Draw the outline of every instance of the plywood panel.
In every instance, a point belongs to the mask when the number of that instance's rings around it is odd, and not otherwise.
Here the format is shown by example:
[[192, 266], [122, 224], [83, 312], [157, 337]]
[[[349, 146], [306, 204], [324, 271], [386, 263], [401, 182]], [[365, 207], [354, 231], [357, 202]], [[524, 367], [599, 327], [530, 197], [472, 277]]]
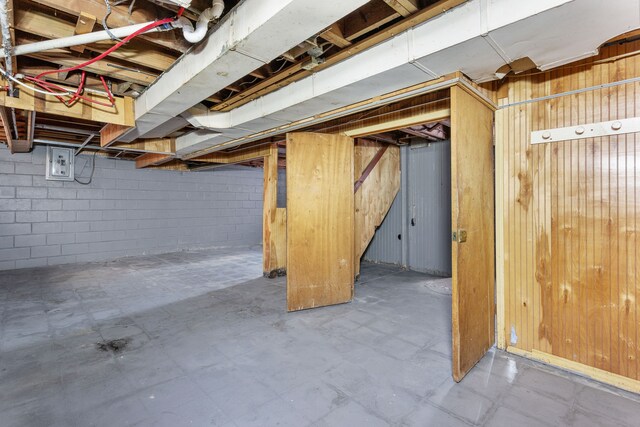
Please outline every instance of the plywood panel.
[[494, 193], [492, 148], [493, 120], [493, 111], [461, 88], [454, 86], [451, 90], [451, 114], [452, 134], [451, 151], [452, 225], [455, 230], [465, 230], [467, 234], [466, 242], [455, 241], [452, 248], [452, 334], [453, 376], [456, 381], [460, 381], [494, 343], [494, 291], [495, 287], [494, 272]]
[[287, 135], [287, 304], [290, 311], [348, 302], [352, 299], [354, 278], [354, 200], [353, 184], [354, 168], [354, 144], [351, 138], [339, 135], [304, 133], [292, 133]]
[[626, 54], [640, 50], [640, 41], [630, 43], [602, 48], [600, 56], [544, 73], [512, 77], [500, 90], [502, 108], [496, 112], [496, 155], [504, 159], [498, 178], [498, 223], [500, 227], [498, 246], [505, 247], [498, 274], [504, 318], [501, 325], [499, 345], [530, 354], [551, 354], [550, 360], [567, 359], [571, 366], [587, 366], [635, 380], [640, 380], [637, 304], [640, 282], [638, 272], [638, 212], [640, 137], [636, 134], [531, 145], [529, 139], [532, 131], [640, 116], [640, 84], [635, 82], [516, 105], [510, 104], [638, 77], [640, 57]]
[[[396, 146], [388, 146], [384, 154], [355, 194], [355, 248], [354, 252], [357, 272], [359, 268], [359, 261], [374, 235], [376, 230], [382, 223], [394, 200], [400, 188], [400, 149]], [[354, 181], [358, 179], [378, 152], [386, 144], [369, 140], [359, 139], [355, 146]]]
[[264, 164], [263, 189], [263, 273], [265, 277], [274, 277], [279, 268], [284, 268], [284, 263], [285, 259], [280, 256], [277, 246], [281, 231], [278, 227], [277, 208], [278, 166], [278, 150], [277, 145], [273, 144], [265, 149]]

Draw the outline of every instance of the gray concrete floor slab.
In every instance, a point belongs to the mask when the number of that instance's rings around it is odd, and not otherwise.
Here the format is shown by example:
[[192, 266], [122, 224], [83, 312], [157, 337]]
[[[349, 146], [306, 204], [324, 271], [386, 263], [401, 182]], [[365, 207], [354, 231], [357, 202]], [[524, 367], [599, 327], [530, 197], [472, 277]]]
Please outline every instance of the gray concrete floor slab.
[[640, 397], [493, 349], [460, 384], [451, 380], [450, 343], [451, 296], [447, 281], [385, 265], [364, 264], [353, 303], [293, 313], [285, 313], [285, 277], [272, 280], [261, 278], [261, 252], [257, 248], [240, 250], [209, 250], [129, 258], [108, 262], [11, 271], [0, 274], [0, 426], [326, 426], [485, 426], [638, 425]]

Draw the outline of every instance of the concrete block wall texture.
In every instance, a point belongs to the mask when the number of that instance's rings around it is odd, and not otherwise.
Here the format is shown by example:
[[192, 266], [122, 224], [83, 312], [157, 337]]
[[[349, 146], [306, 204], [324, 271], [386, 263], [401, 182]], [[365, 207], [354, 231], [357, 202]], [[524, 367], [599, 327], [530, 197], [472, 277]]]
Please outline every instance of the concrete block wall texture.
[[[5, 146], [0, 145], [0, 270], [80, 262], [99, 261], [134, 255], [160, 253], [189, 249], [219, 247], [238, 247], [259, 244], [262, 238], [262, 214], [263, 170], [258, 168], [232, 167], [205, 172], [183, 172], [145, 169], [136, 171], [134, 162], [96, 156], [94, 177], [90, 186], [77, 183], [45, 180], [46, 147], [36, 147], [32, 153], [11, 155]], [[76, 159], [76, 178], [86, 181], [91, 169], [91, 154], [80, 154]]]

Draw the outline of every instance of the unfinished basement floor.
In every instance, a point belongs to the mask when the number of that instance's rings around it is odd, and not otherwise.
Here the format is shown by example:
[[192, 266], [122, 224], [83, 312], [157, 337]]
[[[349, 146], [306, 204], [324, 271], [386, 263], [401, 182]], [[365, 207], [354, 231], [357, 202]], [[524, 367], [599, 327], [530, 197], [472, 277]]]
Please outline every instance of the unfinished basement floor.
[[285, 279], [262, 279], [260, 248], [243, 250], [186, 252], [130, 258], [110, 262], [9, 271], [0, 274], [0, 425], [5, 426], [306, 426], [350, 426], [577, 425], [638, 425], [639, 397], [499, 351], [491, 351], [459, 385], [452, 382], [450, 364], [450, 288], [446, 281], [388, 266], [364, 264], [354, 303], [287, 314], [285, 310]]

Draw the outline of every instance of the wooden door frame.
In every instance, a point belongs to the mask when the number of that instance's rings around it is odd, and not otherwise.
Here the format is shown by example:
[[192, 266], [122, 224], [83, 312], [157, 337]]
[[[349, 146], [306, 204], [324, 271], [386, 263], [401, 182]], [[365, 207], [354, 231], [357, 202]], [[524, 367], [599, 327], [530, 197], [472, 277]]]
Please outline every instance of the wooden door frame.
[[[399, 119], [385, 121], [372, 125], [350, 129], [344, 132], [344, 134], [353, 138], [369, 136], [378, 133], [396, 130], [407, 127], [423, 124], [429, 122], [439, 121], [451, 118], [452, 114], [451, 106], [448, 108], [442, 108], [428, 112], [424, 112]], [[497, 109], [495, 103], [484, 94], [460, 73], [456, 73], [456, 78], [452, 79], [449, 89], [454, 87], [461, 89], [485, 106], [489, 108], [494, 113]], [[500, 299], [504, 289], [498, 289], [499, 283], [496, 276], [498, 269], [496, 268], [496, 251], [493, 255], [494, 269], [494, 294], [497, 298], [494, 315], [496, 318], [498, 332], [504, 328], [504, 302]], [[457, 382], [465, 375], [454, 372], [454, 378]], [[497, 229], [494, 233], [494, 247], [497, 247]], [[500, 336], [497, 336], [494, 332], [493, 342], [499, 343]], [[496, 200], [494, 196], [494, 220], [497, 212]], [[492, 132], [493, 142], [495, 148], [495, 131]], [[443, 90], [442, 86], [438, 85], [437, 90]], [[494, 173], [494, 191], [495, 189], [495, 175]], [[452, 191], [454, 190], [452, 181]], [[453, 150], [451, 155], [454, 155]]]

